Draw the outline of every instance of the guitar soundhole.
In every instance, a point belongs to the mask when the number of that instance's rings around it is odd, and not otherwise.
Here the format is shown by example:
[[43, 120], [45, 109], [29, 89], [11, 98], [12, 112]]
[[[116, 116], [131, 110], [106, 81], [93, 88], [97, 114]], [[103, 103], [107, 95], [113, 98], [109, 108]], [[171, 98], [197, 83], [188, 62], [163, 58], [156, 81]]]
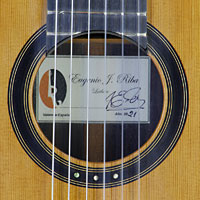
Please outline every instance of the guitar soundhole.
[[[150, 118], [149, 123], [140, 123], [140, 146], [143, 146], [150, 138], [154, 132], [159, 122], [163, 107], [163, 88], [159, 74], [153, 62], [151, 60], [150, 79], [150, 102], [149, 106], [150, 112]], [[94, 162], [103, 162], [104, 127], [104, 123], [89, 123], [89, 161]], [[121, 158], [121, 131], [122, 127], [121, 123], [106, 123], [106, 161], [113, 161]], [[72, 123], [71, 156], [82, 160], [86, 159], [86, 122], [79, 123]], [[124, 123], [124, 158], [138, 150], [138, 123]], [[66, 122], [56, 122], [55, 130], [56, 130], [55, 146], [64, 153], [68, 154], [68, 137], [69, 124]], [[90, 51], [91, 56], [104, 56], [104, 35], [100, 33], [91, 34]], [[107, 56], [121, 56], [121, 37], [109, 34], [107, 40]], [[73, 43], [73, 55], [80, 56], [87, 56], [88, 47], [87, 38], [87, 34], [74, 38]], [[138, 56], [138, 46], [131, 41], [125, 38], [124, 45], [124, 56]], [[38, 123], [43, 133], [51, 143], [52, 140], [52, 122], [38, 122]], [[57, 49], [58, 56], [65, 56], [70, 55], [70, 40], [68, 39], [60, 44]], [[67, 93], [69, 89], [62, 79], [63, 78], [58, 69], [59, 80], [62, 86], [60, 90], [64, 89], [64, 93]], [[35, 81], [33, 99], [35, 114], [36, 112], [36, 97], [37, 87]], [[140, 49], [141, 56], [147, 56], [147, 52], [143, 49]], [[49, 56], [54, 55], [54, 49], [49, 54]], [[61, 101], [57, 103], [63, 103]]]

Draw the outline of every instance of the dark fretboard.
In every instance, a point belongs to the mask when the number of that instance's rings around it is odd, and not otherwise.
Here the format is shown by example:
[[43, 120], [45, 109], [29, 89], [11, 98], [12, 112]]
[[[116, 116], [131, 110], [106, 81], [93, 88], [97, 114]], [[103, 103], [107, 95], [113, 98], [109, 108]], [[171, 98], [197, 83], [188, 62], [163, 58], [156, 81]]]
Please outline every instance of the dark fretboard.
[[[147, 33], [147, 21], [146, 10], [147, 12], [146, 0], [124, 0], [124, 7], [122, 7], [122, 0], [107, 0], [107, 31], [125, 35], [125, 36], [130, 38], [137, 42], [139, 36], [140, 45], [144, 48], [146, 48], [147, 42], [146, 31]], [[58, 42], [68, 37], [70, 37], [71, 33], [71, 0], [58, 0], [58, 19], [57, 34]], [[88, 0], [74, 0], [73, 25], [73, 34], [76, 34], [88, 31]], [[105, 0], [91, 0], [90, 11], [90, 31], [103, 31], [105, 28], [104, 20], [105, 21]], [[51, 49], [54, 45], [55, 35], [55, 19], [56, 13], [55, 4], [55, 0], [48, 0], [47, 23], [47, 50]], [[123, 14], [124, 17], [122, 17], [122, 12]], [[122, 24], [122, 19], [123, 21], [123, 27]]]

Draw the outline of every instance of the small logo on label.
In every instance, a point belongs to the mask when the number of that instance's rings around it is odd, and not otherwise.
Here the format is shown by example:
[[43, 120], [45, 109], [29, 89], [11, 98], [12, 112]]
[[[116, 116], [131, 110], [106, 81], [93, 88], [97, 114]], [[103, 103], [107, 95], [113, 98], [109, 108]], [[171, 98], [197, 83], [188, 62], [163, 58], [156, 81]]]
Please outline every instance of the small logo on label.
[[[49, 108], [53, 108], [54, 90], [54, 69], [49, 69], [51, 70], [46, 71], [42, 77], [40, 81], [39, 91], [42, 102]], [[67, 85], [65, 79], [63, 75], [60, 71], [56, 70], [56, 92], [55, 90], [56, 95], [55, 102], [55, 106], [59, 106], [62, 105], [66, 97], [67, 91]]]

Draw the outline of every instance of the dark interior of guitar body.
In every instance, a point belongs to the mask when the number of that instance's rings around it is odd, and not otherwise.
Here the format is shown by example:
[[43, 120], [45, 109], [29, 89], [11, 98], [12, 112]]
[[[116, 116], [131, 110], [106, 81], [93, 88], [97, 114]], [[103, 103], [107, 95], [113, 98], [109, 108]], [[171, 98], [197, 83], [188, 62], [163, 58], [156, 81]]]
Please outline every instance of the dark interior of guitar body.
[[[153, 134], [159, 122], [163, 106], [163, 90], [161, 80], [158, 72], [153, 62], [151, 60], [150, 81], [150, 123], [124, 123], [123, 127], [124, 133], [124, 157], [129, 155], [138, 150], [138, 126], [140, 126], [140, 146], [143, 146]], [[106, 123], [106, 161], [113, 161], [121, 158], [121, 143], [122, 123]], [[104, 124], [89, 123], [89, 161], [94, 162], [103, 162]], [[86, 123], [72, 123], [71, 156], [82, 160], [86, 160]], [[56, 123], [55, 130], [56, 129], [55, 146], [63, 152], [68, 153], [68, 137], [69, 123]], [[95, 33], [91, 34], [90, 47], [90, 56], [104, 56], [104, 34], [99, 34]], [[122, 42], [121, 38], [111, 35], [107, 35], [107, 56], [122, 56]], [[73, 39], [73, 55], [82, 55], [87, 56], [88, 46], [87, 35], [83, 35]], [[128, 39], [124, 39], [124, 56], [138, 56], [138, 46]], [[57, 49], [57, 55], [70, 55], [70, 40], [66, 40], [59, 45]], [[52, 123], [39, 123], [40, 128], [49, 141], [52, 141]], [[140, 49], [140, 56], [147, 56], [147, 51], [149, 50]], [[35, 106], [36, 101], [34, 97], [33, 101]], [[54, 50], [49, 53], [54, 55]]]

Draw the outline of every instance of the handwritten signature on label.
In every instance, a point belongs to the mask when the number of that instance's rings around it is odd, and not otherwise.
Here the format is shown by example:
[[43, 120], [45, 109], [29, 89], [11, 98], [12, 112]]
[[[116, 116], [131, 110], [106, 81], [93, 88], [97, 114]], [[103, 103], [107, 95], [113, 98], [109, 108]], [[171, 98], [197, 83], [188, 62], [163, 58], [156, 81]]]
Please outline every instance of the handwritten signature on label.
[[107, 102], [106, 109], [108, 111], [115, 111], [126, 110], [143, 109], [146, 102], [145, 99], [140, 99], [139, 94], [141, 90], [141, 87], [135, 87], [128, 90], [122, 90], [118, 92], [116, 91], [113, 92], [107, 96], [106, 101]]

